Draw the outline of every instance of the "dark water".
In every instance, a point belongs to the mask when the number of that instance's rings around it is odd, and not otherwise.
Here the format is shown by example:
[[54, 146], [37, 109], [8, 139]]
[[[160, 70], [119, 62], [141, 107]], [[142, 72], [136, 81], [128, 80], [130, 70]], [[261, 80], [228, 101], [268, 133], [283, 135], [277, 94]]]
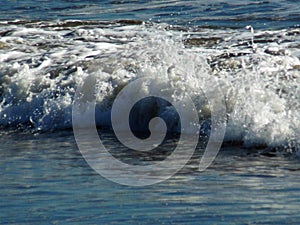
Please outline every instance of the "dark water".
[[108, 20], [131, 19], [147, 21], [166, 22], [171, 24], [228, 27], [243, 27], [250, 24], [257, 28], [285, 28], [299, 25], [300, 16], [299, 0], [276, 0], [272, 1], [250, 0], [235, 0], [223, 1], [219, 0], [207, 1], [196, 0], [180, 1], [171, 0], [165, 1], [152, 0], [142, 1], [138, 0], [134, 1], [94, 0], [81, 0], [73, 1], [65, 0], [61, 1], [57, 0], [50, 1], [40, 0], [3, 0], [0, 9], [0, 19], [4, 20], [11, 19], [48, 20], [54, 20], [58, 19], [63, 20], [67, 19], [90, 20]]
[[[1, 185], [0, 220], [2, 224], [145, 224], [298, 224], [300, 219], [299, 212], [300, 203], [299, 199], [300, 183], [299, 173], [300, 167], [299, 160], [279, 153], [263, 153], [263, 150], [248, 150], [242, 151], [238, 148], [223, 148], [212, 166], [204, 172], [198, 172], [196, 168], [198, 160], [197, 155], [183, 170], [167, 181], [159, 184], [146, 187], [137, 188], [118, 185], [106, 180], [93, 171], [83, 159], [77, 148], [71, 132], [56, 132], [36, 136], [21, 134], [12, 134], [1, 138], [0, 157]], [[109, 132], [103, 135], [106, 145], [115, 146], [122, 153], [122, 148], [116, 144], [113, 137]]]

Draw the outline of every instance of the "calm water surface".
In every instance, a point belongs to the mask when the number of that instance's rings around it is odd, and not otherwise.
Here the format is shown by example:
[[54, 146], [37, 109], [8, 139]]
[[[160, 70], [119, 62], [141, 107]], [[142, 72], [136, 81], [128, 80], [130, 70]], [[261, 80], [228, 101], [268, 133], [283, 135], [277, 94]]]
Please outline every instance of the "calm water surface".
[[[300, 167], [299, 160], [291, 156], [273, 152], [264, 152], [264, 150], [243, 150], [232, 147], [222, 149], [213, 165], [206, 172], [198, 172], [196, 168], [199, 157], [195, 156], [189, 165], [169, 180], [159, 184], [140, 188], [121, 186], [106, 180], [92, 170], [83, 159], [76, 146], [74, 138], [71, 132], [58, 132], [38, 135], [12, 134], [1, 137], [0, 158], [1, 200], [0, 222], [5, 224], [103, 224], [196, 224], [297, 224], [300, 220], [299, 212], [300, 204], [300, 180], [299, 175]], [[122, 147], [116, 143], [112, 134], [106, 132], [103, 136], [106, 144], [112, 149], [123, 151]]]
[[129, 1], [97, 0], [79, 0], [75, 1], [63, 0], [64, 1], [56, 0], [51, 1], [39, 0], [4, 0], [0, 7], [0, 19], [4, 20], [11, 19], [48, 20], [54, 20], [58, 19], [63, 20], [68, 19], [91, 20], [107, 20], [134, 19], [146, 21], [165, 22], [170, 24], [214, 26], [219, 27], [243, 27], [250, 24], [257, 28], [285, 28], [299, 25], [300, 17], [300, 8], [298, 0], [278, 0], [270, 1], [248, 0], [230, 0], [226, 1], [216, 0], [209, 1], [195, 0], [182, 1], [170, 0], [165, 1], [153, 0], [141, 1], [143, 0]]

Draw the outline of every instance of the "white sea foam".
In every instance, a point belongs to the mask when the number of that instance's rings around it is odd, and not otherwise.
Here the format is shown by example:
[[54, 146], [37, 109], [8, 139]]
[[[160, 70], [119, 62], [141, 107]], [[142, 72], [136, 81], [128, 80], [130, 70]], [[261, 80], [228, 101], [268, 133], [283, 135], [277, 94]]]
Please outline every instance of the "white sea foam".
[[[42, 130], [72, 128], [71, 115], [73, 99], [76, 88], [89, 76], [95, 77], [97, 82], [97, 96], [96, 121], [99, 126], [110, 126], [110, 111], [113, 100], [122, 87], [136, 78], [156, 74], [156, 83], [142, 90], [148, 92], [148, 88], [159, 88], [169, 78], [177, 89], [190, 95], [198, 108], [201, 121], [209, 120], [210, 112], [200, 86], [214, 76], [222, 85], [222, 93], [210, 87], [216, 95], [225, 94], [228, 117], [226, 141], [240, 141], [246, 146], [266, 145], [270, 147], [281, 147], [289, 149], [299, 149], [300, 117], [300, 59], [300, 44], [299, 29], [288, 29], [272, 31], [254, 31], [254, 35], [248, 30], [219, 30], [198, 28], [188, 31], [162, 24], [122, 25], [116, 23], [108, 24], [72, 26], [69, 27], [62, 22], [38, 22], [20, 25], [16, 24], [0, 24], [0, 123], [5, 130], [7, 127], [31, 129], [35, 131]], [[140, 116], [149, 115], [149, 108], [159, 105], [156, 113], [170, 123], [169, 131], [178, 131], [178, 124], [174, 119], [174, 108], [160, 101], [150, 103], [146, 101], [139, 106]], [[144, 124], [134, 124], [138, 127], [144, 128]]]

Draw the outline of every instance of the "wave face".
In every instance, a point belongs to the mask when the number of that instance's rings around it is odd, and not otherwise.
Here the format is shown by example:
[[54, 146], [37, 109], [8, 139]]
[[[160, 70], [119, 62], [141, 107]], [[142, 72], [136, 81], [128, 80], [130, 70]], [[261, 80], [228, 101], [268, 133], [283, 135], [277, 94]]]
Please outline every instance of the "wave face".
[[[222, 84], [221, 92], [213, 86], [208, 88], [212, 93], [225, 95], [227, 110], [227, 130], [225, 140], [242, 142], [247, 147], [264, 145], [277, 148], [299, 149], [300, 117], [300, 28], [272, 30], [232, 29], [213, 29], [194, 26], [190, 27], [161, 24], [131, 20], [104, 22], [72, 20], [61, 22], [2, 21], [0, 25], [0, 125], [4, 131], [8, 129], [18, 130], [43, 131], [72, 128], [72, 104], [76, 88], [84, 82], [87, 77], [96, 77], [97, 96], [96, 121], [98, 126], [110, 126], [110, 112], [113, 101], [120, 90], [130, 82], [141, 77], [152, 76], [156, 83], [152, 88], [160, 88], [160, 84], [170, 80], [175, 84], [177, 89], [190, 95], [196, 105], [201, 122], [209, 121], [210, 112], [205, 98], [200, 88], [201, 84], [212, 77]], [[136, 116], [144, 117], [150, 108], [157, 107], [154, 113], [168, 121], [174, 118], [174, 109], [164, 102], [148, 100], [137, 107], [141, 114]], [[178, 120], [168, 130], [178, 132]], [[136, 119], [135, 126], [140, 129], [145, 126]]]

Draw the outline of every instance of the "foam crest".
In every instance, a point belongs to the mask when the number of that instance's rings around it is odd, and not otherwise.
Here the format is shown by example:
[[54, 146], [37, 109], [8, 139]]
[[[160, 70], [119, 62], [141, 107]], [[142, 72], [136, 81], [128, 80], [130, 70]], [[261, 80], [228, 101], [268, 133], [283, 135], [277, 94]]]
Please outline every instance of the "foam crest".
[[[174, 99], [178, 93], [187, 93], [194, 101], [202, 124], [209, 124], [210, 108], [200, 87], [214, 77], [222, 85], [222, 94], [213, 84], [209, 89], [212, 94], [225, 96], [228, 116], [227, 129], [225, 140], [242, 142], [247, 147], [264, 145], [277, 148], [299, 149], [300, 117], [299, 85], [300, 75], [299, 29], [287, 29], [271, 31], [227, 30], [214, 30], [195, 27], [186, 32], [180, 27], [171, 27], [166, 24], [155, 24], [145, 23], [138, 25], [123, 25], [116, 23], [83, 24], [76, 26], [63, 26], [61, 22], [38, 22], [22, 25], [0, 24], [0, 124], [2, 128], [27, 129], [34, 131], [42, 131], [71, 128], [72, 103], [76, 88], [88, 77], [94, 77], [97, 83], [96, 124], [102, 127], [111, 127], [110, 112], [113, 101], [122, 88], [135, 79], [155, 74], [154, 83], [144, 87], [143, 92], [150, 93], [150, 89], [161, 88], [166, 80], [171, 80], [171, 84], [174, 88]], [[178, 131], [179, 127], [174, 107], [158, 100], [153, 101], [146, 100], [136, 107], [140, 113], [135, 116], [135, 129], [145, 130], [145, 114], [149, 117], [159, 116], [170, 124], [169, 132]], [[209, 128], [203, 131], [209, 134]]]

